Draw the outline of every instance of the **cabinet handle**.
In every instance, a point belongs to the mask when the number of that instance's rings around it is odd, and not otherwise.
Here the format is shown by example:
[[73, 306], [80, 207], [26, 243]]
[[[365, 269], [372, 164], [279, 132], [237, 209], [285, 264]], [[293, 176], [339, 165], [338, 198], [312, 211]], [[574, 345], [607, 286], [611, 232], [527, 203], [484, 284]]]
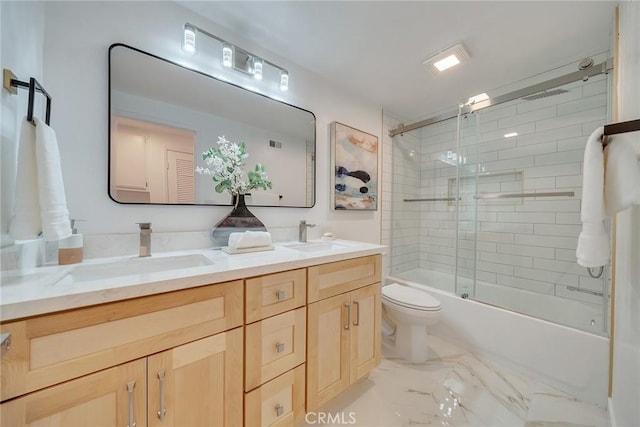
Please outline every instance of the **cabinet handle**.
[[276, 414], [277, 417], [280, 417], [284, 412], [284, 407], [282, 405], [278, 404], [274, 407]]
[[11, 349], [12, 339], [11, 333], [5, 333], [0, 335], [0, 341], [1, 353], [3, 354]]
[[283, 352], [285, 349], [285, 344], [281, 342], [277, 342], [275, 345], [276, 352], [279, 353]]
[[163, 421], [166, 415], [165, 397], [164, 384], [165, 375], [165, 371], [157, 372], [157, 377], [159, 381], [159, 390], [160, 406], [160, 410], [157, 412], [158, 420]]
[[134, 390], [136, 382], [132, 381], [127, 383], [126, 387], [128, 392], [128, 427], [135, 427], [136, 425], [134, 418]]
[[279, 290], [275, 292], [276, 297], [279, 302], [285, 298], [285, 291], [281, 290]]
[[347, 311], [347, 320], [343, 328], [347, 330], [350, 329], [351, 308], [350, 304], [346, 303], [343, 305], [346, 307]]
[[358, 301], [354, 301], [353, 304], [356, 306], [357, 310], [356, 314], [356, 318], [353, 323], [353, 325], [358, 326], [359, 324], [359, 314], [360, 310], [359, 303]]

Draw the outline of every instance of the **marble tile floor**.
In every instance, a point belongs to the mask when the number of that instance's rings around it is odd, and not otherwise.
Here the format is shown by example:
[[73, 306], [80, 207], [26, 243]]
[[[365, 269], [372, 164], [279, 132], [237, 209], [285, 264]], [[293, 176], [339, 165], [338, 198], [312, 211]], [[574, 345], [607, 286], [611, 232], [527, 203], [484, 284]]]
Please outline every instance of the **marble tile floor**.
[[521, 373], [504, 369], [435, 336], [430, 336], [431, 359], [424, 364], [412, 364], [399, 359], [384, 357], [380, 365], [370, 373], [369, 377], [326, 405], [318, 414], [307, 414], [307, 425], [340, 426], [348, 425], [389, 427], [398, 426], [540, 427], [581, 427], [585, 426], [608, 427], [608, 418], [604, 409], [575, 399], [549, 386], [540, 383]]

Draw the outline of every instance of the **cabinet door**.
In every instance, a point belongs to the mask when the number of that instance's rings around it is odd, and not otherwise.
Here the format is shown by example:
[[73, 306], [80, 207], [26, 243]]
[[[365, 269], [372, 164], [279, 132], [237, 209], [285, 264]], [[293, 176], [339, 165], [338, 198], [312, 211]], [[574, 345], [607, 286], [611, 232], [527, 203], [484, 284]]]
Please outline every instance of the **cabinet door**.
[[146, 164], [147, 160], [146, 145], [146, 139], [144, 135], [137, 134], [126, 127], [119, 127], [118, 132], [115, 136], [116, 146], [116, 163], [115, 174], [116, 185], [118, 188], [142, 190], [147, 190], [147, 171]]
[[308, 306], [307, 380], [307, 411], [314, 411], [320, 407], [347, 387], [350, 381], [349, 364], [350, 352], [349, 337], [351, 329], [350, 313], [351, 307], [349, 294], [345, 293], [313, 303]]
[[48, 426], [89, 426], [96, 427], [129, 426], [146, 427], [146, 359], [141, 359], [71, 381], [20, 397], [0, 405], [1, 425], [16, 427], [29, 426], [33, 427]]
[[225, 332], [171, 349], [148, 358], [148, 412], [149, 426], [208, 426], [241, 426], [243, 409], [243, 368], [242, 364], [243, 340], [242, 327]]
[[367, 375], [369, 371], [379, 364], [381, 348], [381, 284], [377, 283], [351, 292], [351, 348], [350, 371], [350, 382], [353, 383]]

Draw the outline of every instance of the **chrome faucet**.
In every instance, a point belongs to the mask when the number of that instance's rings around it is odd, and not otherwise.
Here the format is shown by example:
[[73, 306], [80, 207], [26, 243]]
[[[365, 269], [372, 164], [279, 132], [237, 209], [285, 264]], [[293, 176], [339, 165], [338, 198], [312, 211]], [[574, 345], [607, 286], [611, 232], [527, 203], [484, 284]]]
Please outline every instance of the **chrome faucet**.
[[299, 226], [299, 242], [307, 242], [307, 229], [310, 228], [315, 227], [315, 224], [307, 224], [306, 220], [301, 220]]
[[151, 235], [152, 231], [150, 222], [143, 222], [137, 223], [140, 228], [140, 236], [139, 253], [139, 257], [146, 257], [151, 256]]

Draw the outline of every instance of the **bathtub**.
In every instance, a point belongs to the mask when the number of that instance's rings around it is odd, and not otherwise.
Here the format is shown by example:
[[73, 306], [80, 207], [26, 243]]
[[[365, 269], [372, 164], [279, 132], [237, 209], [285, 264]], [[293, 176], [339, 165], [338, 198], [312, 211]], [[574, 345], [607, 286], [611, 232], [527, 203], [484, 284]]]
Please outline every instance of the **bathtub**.
[[[439, 323], [430, 328], [430, 333], [474, 351], [481, 353], [497, 362], [523, 371], [546, 383], [566, 392], [580, 399], [607, 408], [609, 342], [608, 338], [469, 299], [464, 299], [454, 293], [454, 276], [449, 274], [421, 269], [414, 269], [409, 271], [394, 274], [386, 278], [386, 283], [400, 283], [427, 291], [439, 300], [442, 306], [442, 316]], [[555, 297], [544, 296], [535, 303], [544, 305], [549, 316], [561, 316], [567, 323], [581, 324], [592, 319], [598, 313], [583, 309], [580, 303], [570, 304]], [[486, 299], [493, 293], [505, 301], [509, 300], [508, 292], [495, 285], [480, 282], [476, 284], [476, 291]], [[520, 288], [512, 291], [522, 293]], [[470, 284], [461, 282], [462, 287]]]

